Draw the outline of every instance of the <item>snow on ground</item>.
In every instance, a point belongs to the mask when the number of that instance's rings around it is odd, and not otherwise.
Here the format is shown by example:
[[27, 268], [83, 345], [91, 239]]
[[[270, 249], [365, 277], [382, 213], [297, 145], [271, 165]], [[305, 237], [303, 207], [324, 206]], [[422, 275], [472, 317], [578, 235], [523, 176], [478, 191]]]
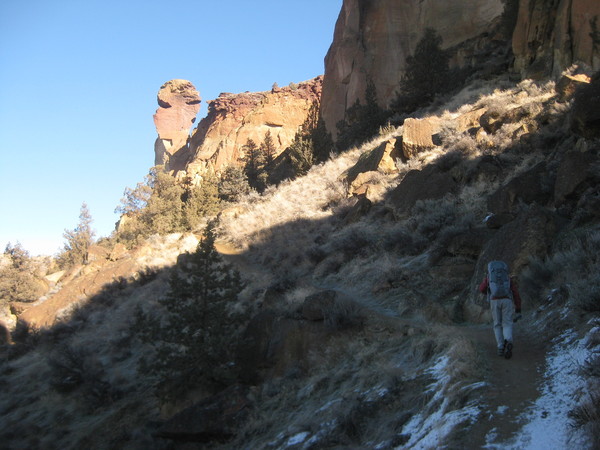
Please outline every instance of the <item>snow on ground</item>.
[[573, 448], [582, 449], [591, 448], [591, 444], [581, 431], [570, 426], [569, 411], [576, 407], [579, 399], [585, 391], [585, 382], [579, 374], [580, 369], [589, 354], [585, 344], [585, 339], [578, 339], [575, 331], [569, 330], [554, 340], [554, 344], [547, 357], [544, 380], [540, 388], [540, 396], [535, 403], [526, 410], [518, 420], [524, 424], [515, 437], [505, 442], [493, 442], [495, 437], [493, 429], [488, 436], [486, 448], [491, 449], [518, 449], [547, 450]]
[[[404, 435], [410, 435], [409, 441], [398, 449], [431, 449], [443, 447], [446, 438], [455, 428], [464, 423], [473, 421], [480, 413], [480, 408], [471, 403], [460, 409], [448, 411], [449, 403], [447, 392], [457, 387], [450, 385], [452, 377], [447, 373], [450, 360], [449, 356], [442, 356], [437, 360], [435, 365], [427, 371], [436, 381], [428, 387], [428, 392], [435, 393], [424, 409], [425, 414], [417, 414], [405, 425], [402, 431]], [[463, 389], [474, 389], [483, 387], [486, 383], [476, 383]]]

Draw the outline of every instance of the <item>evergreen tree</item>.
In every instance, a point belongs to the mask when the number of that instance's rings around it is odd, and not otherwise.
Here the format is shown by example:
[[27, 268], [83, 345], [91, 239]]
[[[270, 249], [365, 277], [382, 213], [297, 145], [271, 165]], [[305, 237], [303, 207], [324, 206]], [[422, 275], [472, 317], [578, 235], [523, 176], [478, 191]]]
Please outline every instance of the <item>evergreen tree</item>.
[[260, 147], [260, 150], [264, 159], [264, 164], [266, 167], [270, 166], [273, 162], [275, 158], [276, 152], [276, 148], [270, 130], [268, 130]]
[[211, 216], [217, 213], [220, 208], [220, 201], [218, 191], [218, 181], [215, 175], [209, 174], [204, 176], [199, 185], [193, 185], [188, 187], [183, 207], [183, 213], [186, 229], [192, 231], [196, 229], [198, 225], [204, 217]]
[[152, 319], [149, 315], [139, 312], [135, 326], [140, 337], [155, 348], [155, 356], [149, 361], [143, 361], [139, 369], [156, 376], [159, 396], [164, 399], [178, 398], [190, 390], [202, 385], [206, 387], [226, 385], [235, 375], [230, 361], [233, 357], [234, 341], [239, 328], [241, 317], [230, 309], [242, 288], [239, 274], [224, 262], [214, 247], [214, 234], [209, 224], [195, 253], [187, 254], [172, 271], [169, 292], [161, 302], [166, 311], [161, 326], [158, 319]]
[[366, 88], [365, 95], [365, 103], [363, 106], [357, 98], [354, 105], [347, 109], [345, 119], [337, 123], [338, 135], [336, 144], [339, 151], [346, 150], [353, 145], [360, 145], [377, 134], [380, 127], [386, 123], [388, 113], [378, 105], [377, 99], [376, 88], [373, 82], [369, 81]]
[[433, 28], [427, 28], [423, 37], [417, 45], [414, 55], [407, 57], [405, 74], [402, 78], [398, 95], [391, 103], [391, 109], [398, 113], [409, 113], [421, 107], [429, 105], [437, 95], [448, 92], [458, 85], [458, 78], [455, 73], [450, 70], [449, 65], [450, 56], [448, 52], [442, 49], [442, 39]]
[[89, 247], [93, 244], [95, 233], [91, 227], [93, 220], [86, 203], [84, 202], [81, 207], [79, 217], [79, 224], [72, 230], [65, 230], [63, 235], [66, 241], [62, 252], [58, 258], [58, 264], [62, 267], [70, 267], [79, 264], [87, 264], [88, 260], [88, 253]]
[[248, 180], [250, 186], [260, 192], [262, 192], [266, 186], [263, 178], [265, 163], [264, 156], [261, 150], [252, 139], [249, 138], [243, 148], [244, 152], [244, 172]]
[[241, 168], [237, 166], [228, 166], [222, 174], [218, 187], [218, 193], [221, 200], [228, 202], [235, 202], [239, 200], [241, 196], [248, 194], [250, 190], [250, 187], [246, 176]]
[[294, 140], [288, 149], [288, 153], [295, 176], [305, 175], [311, 168], [314, 162], [314, 148], [312, 138], [305, 138], [301, 133], [297, 133]]
[[32, 261], [30, 255], [18, 242], [14, 246], [9, 242], [5, 248], [4, 255], [9, 259], [9, 264], [3, 265], [0, 269], [0, 306], [4, 306], [10, 302], [30, 302], [34, 301], [43, 294], [43, 288], [40, 282], [38, 283], [33, 273]]

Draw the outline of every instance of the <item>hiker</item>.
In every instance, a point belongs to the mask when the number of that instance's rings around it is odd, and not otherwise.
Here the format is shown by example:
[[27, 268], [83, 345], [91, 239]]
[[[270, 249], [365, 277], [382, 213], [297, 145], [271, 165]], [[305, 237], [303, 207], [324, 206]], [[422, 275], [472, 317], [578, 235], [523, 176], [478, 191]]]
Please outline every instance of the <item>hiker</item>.
[[487, 275], [479, 287], [480, 292], [487, 295], [491, 307], [493, 322], [493, 327], [498, 349], [498, 355], [503, 356], [507, 359], [511, 358], [513, 347], [513, 335], [512, 331], [514, 314], [521, 314], [521, 300], [516, 283], [509, 275], [508, 265], [502, 261], [492, 261], [488, 263], [488, 270]]

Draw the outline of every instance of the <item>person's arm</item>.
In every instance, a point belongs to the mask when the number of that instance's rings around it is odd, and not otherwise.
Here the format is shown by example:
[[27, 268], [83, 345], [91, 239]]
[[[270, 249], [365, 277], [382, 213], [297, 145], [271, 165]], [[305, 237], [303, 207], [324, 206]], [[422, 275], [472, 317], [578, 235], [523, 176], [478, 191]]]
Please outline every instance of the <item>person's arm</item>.
[[486, 276], [480, 285], [478, 289], [480, 293], [485, 294], [487, 293], [488, 287], [488, 280], [487, 276]]

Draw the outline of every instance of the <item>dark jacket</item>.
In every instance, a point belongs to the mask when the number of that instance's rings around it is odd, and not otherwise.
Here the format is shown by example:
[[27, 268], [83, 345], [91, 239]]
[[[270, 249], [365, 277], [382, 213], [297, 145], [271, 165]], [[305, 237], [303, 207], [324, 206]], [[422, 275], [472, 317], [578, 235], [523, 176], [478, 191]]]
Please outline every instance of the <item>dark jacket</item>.
[[[521, 312], [521, 299], [516, 282], [511, 278], [510, 282], [510, 286], [512, 294], [516, 312], [519, 313]], [[480, 283], [479, 290], [481, 293], [486, 294], [488, 290], [489, 284], [487, 275], [481, 284]]]

